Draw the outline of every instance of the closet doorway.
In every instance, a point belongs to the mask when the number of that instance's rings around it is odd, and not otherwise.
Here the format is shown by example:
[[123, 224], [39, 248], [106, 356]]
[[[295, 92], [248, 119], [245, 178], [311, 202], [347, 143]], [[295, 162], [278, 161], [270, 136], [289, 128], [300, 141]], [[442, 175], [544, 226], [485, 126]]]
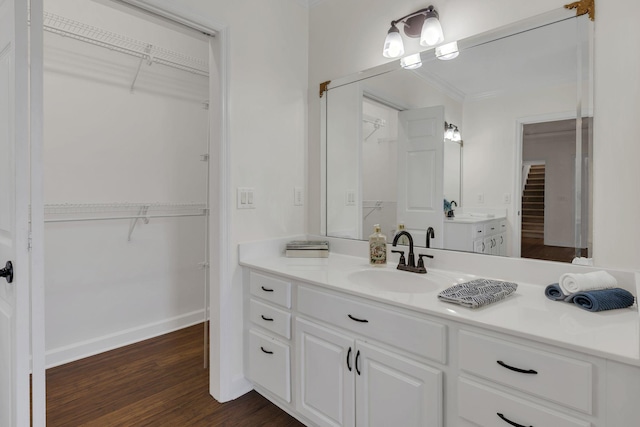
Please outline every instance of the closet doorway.
[[[46, 0], [44, 4], [44, 148], [46, 366], [55, 366], [208, 320], [209, 203], [210, 148], [209, 77], [210, 35], [116, 2], [76, 0]], [[205, 339], [203, 366], [207, 363]]]

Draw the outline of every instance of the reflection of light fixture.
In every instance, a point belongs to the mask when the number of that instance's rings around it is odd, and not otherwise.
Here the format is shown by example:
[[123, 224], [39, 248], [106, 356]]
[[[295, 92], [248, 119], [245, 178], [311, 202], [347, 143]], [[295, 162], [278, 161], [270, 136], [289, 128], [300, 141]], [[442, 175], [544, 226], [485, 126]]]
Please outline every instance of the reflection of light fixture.
[[450, 60], [456, 58], [459, 54], [457, 43], [456, 41], [450, 43], [436, 47], [435, 52], [436, 57], [441, 60]]
[[451, 140], [453, 137], [454, 128], [453, 124], [447, 124], [445, 121], [445, 128], [444, 139], [446, 139]]
[[415, 53], [417, 54], [409, 55], [401, 59], [401, 66], [405, 69], [411, 70], [419, 68], [422, 66], [421, 58], [420, 53]]
[[452, 141], [457, 142], [461, 141], [461, 135], [457, 127], [456, 126], [454, 132], [453, 130], [453, 135], [451, 139]]
[[416, 38], [420, 37], [420, 45], [425, 46], [432, 46], [442, 42], [444, 39], [442, 28], [439, 19], [439, 15], [433, 6], [428, 7], [417, 11], [407, 15], [397, 20], [392, 21], [384, 44], [383, 55], [388, 58], [396, 58], [404, 55], [404, 46], [398, 29], [396, 25], [400, 23], [404, 24], [404, 32], [407, 37]]
[[461, 140], [461, 134], [456, 125], [449, 123], [445, 122], [444, 130], [445, 128], [444, 139], [446, 140], [450, 140], [454, 142], [460, 142]]

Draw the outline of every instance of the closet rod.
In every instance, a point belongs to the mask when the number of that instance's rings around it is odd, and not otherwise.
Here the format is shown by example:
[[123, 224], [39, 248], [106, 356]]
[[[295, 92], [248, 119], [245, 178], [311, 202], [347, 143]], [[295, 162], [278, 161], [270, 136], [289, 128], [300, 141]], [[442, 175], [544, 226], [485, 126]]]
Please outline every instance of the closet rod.
[[47, 219], [44, 220], [45, 223], [64, 222], [90, 221], [113, 220], [147, 219], [160, 218], [185, 217], [194, 217], [207, 216], [208, 212], [204, 212], [197, 214], [173, 214], [153, 215], [139, 216], [141, 215], [124, 216], [102, 217], [69, 218]]
[[57, 15], [44, 11], [44, 30], [53, 33], [98, 46], [171, 67], [203, 76], [208, 76], [208, 65], [203, 59], [194, 58], [166, 49], [153, 46], [150, 53], [144, 51], [150, 44], [133, 39]]

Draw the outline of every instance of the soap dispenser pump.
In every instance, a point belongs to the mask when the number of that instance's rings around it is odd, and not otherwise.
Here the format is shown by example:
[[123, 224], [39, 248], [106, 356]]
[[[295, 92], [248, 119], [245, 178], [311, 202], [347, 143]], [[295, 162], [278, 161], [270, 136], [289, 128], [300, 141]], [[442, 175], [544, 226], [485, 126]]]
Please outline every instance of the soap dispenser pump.
[[386, 236], [381, 233], [381, 229], [379, 224], [374, 224], [374, 233], [369, 236], [370, 261], [370, 265], [375, 266], [385, 266], [387, 261], [387, 253]]
[[[408, 246], [409, 245], [409, 241], [407, 236], [405, 235], [401, 235], [403, 236], [400, 236], [397, 242], [397, 244]], [[402, 231], [406, 231], [404, 223], [399, 223], [398, 226], [398, 230], [396, 234], [402, 232]]]

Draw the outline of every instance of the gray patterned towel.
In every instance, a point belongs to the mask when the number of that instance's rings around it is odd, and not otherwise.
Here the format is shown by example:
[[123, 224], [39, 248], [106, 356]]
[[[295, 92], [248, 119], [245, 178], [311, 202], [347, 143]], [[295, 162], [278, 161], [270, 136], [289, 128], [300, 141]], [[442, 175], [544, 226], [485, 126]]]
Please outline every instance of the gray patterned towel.
[[518, 285], [516, 283], [485, 279], [477, 279], [475, 280], [459, 284], [449, 287], [438, 294], [438, 298], [446, 302], [454, 303], [471, 308], [477, 308], [502, 300], [511, 294], [516, 291]]

